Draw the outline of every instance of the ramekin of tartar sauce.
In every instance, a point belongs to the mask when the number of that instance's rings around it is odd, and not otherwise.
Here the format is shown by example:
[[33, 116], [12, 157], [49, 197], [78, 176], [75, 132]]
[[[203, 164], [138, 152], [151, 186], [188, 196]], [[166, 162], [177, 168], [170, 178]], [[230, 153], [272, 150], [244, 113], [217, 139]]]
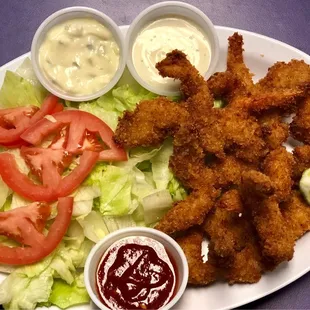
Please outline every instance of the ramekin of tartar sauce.
[[160, 309], [167, 310], [177, 303], [183, 294], [187, 285], [188, 277], [188, 267], [185, 255], [179, 245], [169, 236], [155, 229], [139, 227], [122, 229], [110, 234], [94, 246], [89, 255], [86, 261], [84, 271], [85, 286], [92, 300], [101, 310], [116, 309]]
[[219, 57], [219, 41], [214, 27], [211, 21], [204, 13], [194, 6], [182, 2], [174, 1], [168, 1], [156, 4], [149, 7], [140, 13], [135, 19], [128, 30], [126, 38], [126, 45], [128, 53], [127, 65], [131, 74], [142, 86], [155, 93], [167, 96], [174, 96], [179, 94], [179, 88], [180, 82], [169, 78], [162, 78], [155, 67], [156, 63], [165, 58], [166, 54], [175, 49], [182, 50], [190, 61], [206, 79], [215, 72]]
[[63, 99], [74, 101], [88, 101], [99, 97], [114, 87], [122, 75], [126, 65], [126, 52], [124, 38], [119, 28], [113, 20], [101, 12], [92, 8], [82, 7], [70, 7], [58, 11], [49, 16], [39, 27], [36, 32], [33, 39], [31, 49], [31, 58], [35, 73], [43, 86], [52, 93]]

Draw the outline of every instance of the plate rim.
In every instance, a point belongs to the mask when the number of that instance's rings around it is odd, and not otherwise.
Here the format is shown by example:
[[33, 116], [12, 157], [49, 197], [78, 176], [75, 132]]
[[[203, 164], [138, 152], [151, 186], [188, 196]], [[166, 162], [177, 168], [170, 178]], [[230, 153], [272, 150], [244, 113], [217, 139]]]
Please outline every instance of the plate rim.
[[[294, 282], [306, 274], [310, 271], [310, 262], [308, 267], [303, 270], [288, 280], [263, 293], [259, 293], [244, 300], [221, 308], [216, 308], [216, 310], [226, 310], [239, 307], [258, 300], [280, 290], [285, 287]], [[239, 32], [247, 35], [254, 36], [281, 46], [292, 51], [293, 52], [297, 53], [307, 61], [310, 62], [310, 55], [301, 50], [286, 43], [268, 36], [258, 33], [250, 31], [237, 28], [222, 26], [216, 26], [215, 27], [217, 31]], [[30, 51], [15, 58], [4, 64], [0, 68], [0, 76], [2, 72], [7, 70], [17, 62], [23, 61], [26, 57], [30, 57]], [[129, 25], [120, 25], [119, 27], [123, 32], [129, 28]]]

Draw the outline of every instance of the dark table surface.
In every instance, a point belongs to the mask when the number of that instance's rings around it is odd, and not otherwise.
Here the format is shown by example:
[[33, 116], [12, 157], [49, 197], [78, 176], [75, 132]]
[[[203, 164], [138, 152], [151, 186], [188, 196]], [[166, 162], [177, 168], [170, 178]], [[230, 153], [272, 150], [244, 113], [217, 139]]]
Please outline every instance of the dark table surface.
[[[216, 25], [234, 27], [263, 34], [285, 42], [305, 52], [310, 55], [310, 0], [189, 0], [184, 1], [193, 4], [206, 13]], [[24, 0], [0, 0], [0, 19], [1, 23], [0, 34], [0, 66], [30, 50], [31, 40], [36, 29], [45, 18], [53, 12], [65, 7], [77, 5], [89, 6], [100, 10], [110, 16], [120, 25], [129, 25], [139, 12], [150, 5], [161, 1], [151, 0]], [[242, 309], [310, 309], [310, 272], [294, 283], [271, 295], [243, 307]]]

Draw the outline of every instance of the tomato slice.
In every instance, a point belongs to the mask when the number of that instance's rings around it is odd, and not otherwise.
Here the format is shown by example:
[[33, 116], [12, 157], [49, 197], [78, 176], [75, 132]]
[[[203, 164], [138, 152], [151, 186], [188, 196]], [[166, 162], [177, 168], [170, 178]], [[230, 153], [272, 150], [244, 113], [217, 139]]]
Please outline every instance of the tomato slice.
[[1, 121], [0, 126], [0, 144], [4, 145], [6, 144], [10, 144], [14, 143], [20, 139], [20, 136], [26, 129], [29, 126], [31, 117], [39, 110], [35, 107], [31, 106], [32, 107], [22, 107], [11, 109], [0, 110], [0, 117]]
[[56, 160], [56, 154], [49, 149], [41, 149], [41, 153], [38, 149], [31, 150], [22, 148], [21, 153], [26, 159], [32, 171], [41, 179], [43, 184], [37, 184], [26, 175], [19, 170], [15, 159], [14, 155], [5, 152], [0, 154], [0, 174], [4, 182], [14, 191], [23, 197], [33, 201], [39, 201], [50, 202], [55, 201], [59, 197], [67, 196], [75, 190], [87, 176], [91, 172], [97, 161], [99, 153], [90, 151], [84, 151], [80, 158], [79, 165], [67, 176], [61, 179], [62, 168], [59, 166], [64, 164], [63, 162], [65, 155], [62, 157], [57, 154], [58, 158]]
[[21, 145], [21, 141], [20, 137], [23, 132], [30, 126], [34, 124], [45, 116], [61, 109], [59, 101], [57, 97], [53, 95], [48, 95], [50, 96], [46, 97], [42, 105], [41, 110], [34, 106], [24, 107], [20, 107], [12, 109], [8, 109], [0, 110], [0, 144], [9, 147], [17, 146]]
[[110, 161], [122, 161], [127, 160], [127, 155], [124, 149], [117, 145], [113, 140], [113, 132], [109, 126], [100, 119], [93, 115], [84, 111], [72, 110], [65, 111], [53, 114], [56, 122], [52, 122], [47, 119], [42, 119], [33, 126], [29, 127], [22, 135], [21, 138], [32, 145], [39, 145], [48, 136], [52, 133], [58, 133], [65, 128], [66, 130], [62, 137], [61, 143], [57, 142], [50, 147], [55, 148], [63, 148], [67, 151], [73, 154], [81, 154], [84, 150], [98, 151], [98, 146], [100, 151], [99, 160]]
[[51, 210], [50, 206], [40, 203], [33, 203], [26, 207], [19, 208], [6, 212], [0, 212], [0, 234], [8, 236], [23, 245], [20, 247], [11, 247], [0, 245], [0, 263], [14, 265], [18, 265], [31, 264], [37, 262], [50, 254], [58, 246], [66, 232], [70, 223], [73, 209], [73, 197], [68, 197], [64, 198], [59, 198], [57, 208], [58, 213], [54, 221], [50, 227], [46, 237], [42, 232], [48, 217], [49, 217]]

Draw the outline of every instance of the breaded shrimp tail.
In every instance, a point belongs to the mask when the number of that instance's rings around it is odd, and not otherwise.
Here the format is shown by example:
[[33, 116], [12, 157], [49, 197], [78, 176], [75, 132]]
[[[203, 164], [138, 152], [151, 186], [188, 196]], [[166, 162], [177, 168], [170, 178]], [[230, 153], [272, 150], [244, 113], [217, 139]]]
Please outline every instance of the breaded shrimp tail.
[[228, 38], [229, 44], [228, 48], [227, 63], [227, 70], [235, 75], [238, 79], [245, 91], [250, 91], [254, 85], [252, 79], [252, 75], [249, 70], [246, 66], [244, 62], [243, 55], [243, 37], [237, 33], [235, 33], [230, 37]]
[[198, 109], [197, 113], [200, 112], [204, 113], [206, 109], [209, 109], [213, 107], [213, 97], [211, 94], [206, 82], [203, 77], [199, 74], [198, 70], [187, 60], [186, 56], [182, 51], [175, 50], [167, 54], [165, 59], [155, 65], [161, 75], [164, 77], [168, 77], [181, 80], [181, 90], [186, 98], [188, 98], [188, 105], [189, 109], [194, 112]]

